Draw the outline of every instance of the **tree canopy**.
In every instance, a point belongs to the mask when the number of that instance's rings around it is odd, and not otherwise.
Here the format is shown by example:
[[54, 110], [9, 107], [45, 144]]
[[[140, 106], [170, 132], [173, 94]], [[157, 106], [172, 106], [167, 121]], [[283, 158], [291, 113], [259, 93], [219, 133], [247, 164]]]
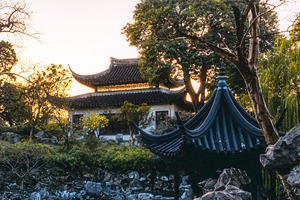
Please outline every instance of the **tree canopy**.
[[[260, 41], [277, 31], [276, 27], [262, 28], [266, 21], [263, 16], [267, 17], [275, 15], [270, 13], [273, 7], [268, 7], [268, 1], [258, 0], [243, 0], [239, 1], [223, 0], [209, 0], [205, 1], [195, 0], [142, 0], [136, 7], [133, 18], [135, 23], [129, 24], [124, 28], [131, 45], [137, 46], [141, 52], [148, 48], [152, 51], [152, 46], [147, 44], [155, 39], [155, 43], [162, 41], [172, 41], [181, 44], [183, 40], [186, 46], [194, 48], [196, 52], [202, 55], [209, 54], [213, 52], [217, 54], [224, 59], [236, 66], [244, 80], [255, 114], [257, 120], [265, 136], [268, 143], [274, 143], [278, 138], [277, 132], [265, 103], [262, 93], [257, 71], [257, 65], [259, 54], [259, 49], [267, 46], [272, 47], [272, 42], [266, 43], [260, 43]], [[158, 52], [158, 58], [164, 58], [166, 54]]]
[[[221, 57], [215, 54], [208, 48], [203, 48], [204, 45], [195, 40], [187, 40], [184, 34], [196, 35], [217, 46], [225, 45], [226, 48], [235, 48], [235, 26], [232, 26], [235, 17], [231, 7], [227, 5], [225, 1], [185, 1], [171, 0], [167, 1], [153, 0], [143, 1], [137, 5], [134, 14], [134, 23], [128, 23], [123, 30], [127, 37], [130, 44], [138, 47], [142, 61], [140, 65], [140, 71], [152, 83], [162, 82], [171, 76], [179, 75], [183, 76], [187, 91], [191, 97], [195, 111], [198, 111], [204, 103], [205, 90], [207, 87], [207, 82], [211, 82], [211, 76], [214, 71], [214, 67], [225, 61]], [[260, 17], [261, 23], [260, 31], [264, 36], [260, 38], [265, 42], [260, 43], [260, 48], [264, 51], [271, 49], [274, 39], [272, 33], [277, 32], [277, 17], [275, 12], [269, 11]], [[243, 80], [237, 71], [230, 64], [229, 69], [232, 74], [229, 83], [234, 82], [233, 90], [236, 94], [245, 93]], [[194, 90], [191, 83], [191, 79], [199, 81], [200, 85], [198, 89]], [[260, 5], [261, 10], [265, 11], [270, 8], [265, 5]], [[240, 3], [243, 8], [246, 4]]]

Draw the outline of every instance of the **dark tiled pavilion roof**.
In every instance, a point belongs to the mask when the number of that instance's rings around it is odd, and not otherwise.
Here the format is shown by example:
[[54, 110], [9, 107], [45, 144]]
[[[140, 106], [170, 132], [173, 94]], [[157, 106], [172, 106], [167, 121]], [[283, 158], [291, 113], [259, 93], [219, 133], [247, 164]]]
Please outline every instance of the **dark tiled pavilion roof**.
[[184, 88], [178, 91], [171, 91], [166, 89], [160, 88], [150, 88], [148, 89], [141, 89], [124, 91], [108, 92], [95, 93], [73, 97], [70, 98], [71, 106], [72, 108], [81, 109], [101, 108], [114, 107], [119, 107], [123, 105], [124, 101], [128, 100], [127, 101], [135, 104], [146, 103], [150, 105], [174, 104], [183, 109], [187, 110], [191, 110], [191, 106], [185, 100], [186, 93]]
[[170, 133], [163, 135], [152, 135], [147, 133], [140, 129], [142, 140], [146, 147], [156, 154], [167, 157], [173, 157], [182, 155], [188, 151], [195, 154], [201, 152], [212, 152], [218, 154], [234, 154], [266, 147], [266, 142], [256, 119], [246, 112], [242, 106], [238, 103], [227, 84], [225, 80], [228, 78], [225, 74], [223, 66], [221, 69], [220, 76], [216, 78], [219, 80], [218, 84], [212, 95], [202, 109], [189, 121], [184, 125], [177, 114], [178, 120], [178, 128]]
[[[73, 76], [78, 82], [84, 85], [95, 89], [99, 86], [119, 85], [123, 84], [144, 83], [148, 83], [148, 81], [143, 79], [138, 69], [139, 59], [135, 58], [133, 59], [113, 59], [108, 69], [99, 73], [91, 75], [80, 75], [76, 73], [70, 69]], [[171, 88], [182, 86], [184, 85], [183, 81], [176, 81], [170, 78], [167, 83], [164, 84], [166, 87]]]

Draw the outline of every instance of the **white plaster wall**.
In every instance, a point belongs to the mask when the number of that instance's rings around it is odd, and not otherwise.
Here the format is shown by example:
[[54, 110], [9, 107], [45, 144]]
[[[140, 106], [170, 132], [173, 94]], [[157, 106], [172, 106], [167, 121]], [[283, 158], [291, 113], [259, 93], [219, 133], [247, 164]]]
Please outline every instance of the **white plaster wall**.
[[[165, 105], [155, 105], [151, 106], [149, 115], [153, 117], [153, 120], [151, 124], [146, 127], [143, 128], [144, 130], [148, 132], [152, 132], [156, 127], [155, 127], [156, 111], [168, 111], [169, 116], [171, 117], [175, 117], [175, 111], [179, 110], [177, 108], [174, 104], [171, 105], [167, 104]], [[79, 114], [83, 114], [84, 117], [90, 113], [96, 113], [94, 112], [101, 114], [115, 114], [120, 112], [119, 109], [111, 109], [107, 108], [105, 109], [91, 109], [79, 110], [69, 111], [69, 119], [72, 123], [73, 119], [73, 115]]]

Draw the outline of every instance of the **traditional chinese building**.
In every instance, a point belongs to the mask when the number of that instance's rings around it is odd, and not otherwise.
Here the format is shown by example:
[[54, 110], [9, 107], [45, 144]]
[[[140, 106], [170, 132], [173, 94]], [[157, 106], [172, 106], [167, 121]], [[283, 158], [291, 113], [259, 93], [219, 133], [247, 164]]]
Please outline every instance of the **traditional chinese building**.
[[[182, 81], [176, 81], [169, 79], [166, 83], [154, 86], [148, 83], [148, 81], [142, 78], [138, 68], [139, 59], [112, 59], [108, 69], [99, 73], [91, 75], [80, 75], [70, 70], [74, 78], [80, 83], [95, 90], [93, 91], [95, 92], [72, 97], [70, 97], [72, 110], [69, 113], [71, 118], [74, 123], [78, 122], [84, 116], [90, 112], [96, 112], [105, 116], [111, 119], [109, 123], [109, 130], [106, 131], [106, 134], [110, 134], [125, 133], [117, 120], [113, 120], [111, 116], [116, 114], [125, 101], [135, 104], [147, 103], [151, 108], [151, 113], [154, 118], [153, 123], [146, 129], [149, 130], [154, 129], [158, 124], [168, 116], [172, 117], [175, 116], [175, 111], [184, 111], [192, 109], [186, 101], [186, 93]], [[181, 89], [174, 90], [174, 89], [180, 87]]]

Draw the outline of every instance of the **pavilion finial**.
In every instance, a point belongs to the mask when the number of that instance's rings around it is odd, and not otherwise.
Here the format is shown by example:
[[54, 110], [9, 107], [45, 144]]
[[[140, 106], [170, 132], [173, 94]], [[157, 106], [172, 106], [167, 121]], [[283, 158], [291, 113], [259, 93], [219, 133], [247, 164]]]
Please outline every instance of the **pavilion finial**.
[[226, 76], [224, 64], [222, 61], [220, 69], [219, 76], [216, 77], [219, 81], [217, 86], [220, 87], [227, 86], [226, 79], [228, 79], [228, 76]]
[[219, 76], [225, 76], [226, 75], [225, 70], [224, 64], [222, 61], [220, 69]]

